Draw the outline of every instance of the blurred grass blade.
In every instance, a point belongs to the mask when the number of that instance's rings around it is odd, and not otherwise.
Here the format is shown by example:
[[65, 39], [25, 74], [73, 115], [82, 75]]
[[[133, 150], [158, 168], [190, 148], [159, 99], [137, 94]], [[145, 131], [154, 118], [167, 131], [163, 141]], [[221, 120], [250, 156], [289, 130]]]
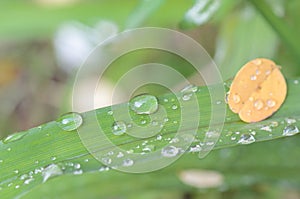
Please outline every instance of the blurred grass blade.
[[[74, 131], [65, 131], [58, 126], [56, 122], [50, 122], [38, 127], [28, 130], [26, 134], [18, 135], [13, 139], [0, 142], [0, 193], [2, 198], [14, 198], [24, 196], [29, 192], [34, 195], [34, 190], [38, 191], [38, 187], [42, 186], [55, 193], [57, 188], [55, 184], [50, 183], [55, 177], [60, 176], [59, 183], [66, 183], [71, 179], [66, 174], [77, 175], [81, 175], [81, 180], [88, 182], [91, 176], [88, 172], [107, 171], [108, 167], [97, 161], [87, 150], [83, 145], [78, 134]], [[214, 87], [199, 87], [197, 92], [195, 93], [199, 103], [201, 119], [199, 128], [192, 144], [186, 152], [198, 152], [205, 149], [212, 144], [216, 144], [214, 149], [224, 149], [229, 147], [276, 139], [290, 136], [299, 133], [300, 119], [300, 106], [297, 106], [300, 89], [299, 79], [288, 80], [288, 96], [284, 104], [279, 111], [270, 118], [264, 121], [250, 124], [246, 124], [239, 119], [237, 115], [228, 110], [223, 130], [220, 138], [217, 143], [202, 142], [203, 138], [207, 136], [214, 136], [215, 132], [207, 132], [209, 122], [210, 122], [211, 103], [218, 105], [226, 103], [222, 100], [215, 102], [211, 102], [209, 91]], [[151, 148], [144, 145], [152, 144], [151, 150], [162, 150], [163, 147], [171, 142], [175, 142], [174, 138], [178, 125], [173, 121], [180, 121], [180, 109], [174, 110], [172, 107], [177, 103], [174, 99], [175, 95], [170, 93], [159, 97], [160, 106], [164, 107], [168, 115], [169, 120], [165, 122], [162, 130], [157, 135], [148, 138], [138, 139], [128, 135], [117, 136], [112, 133], [112, 125], [115, 119], [110, 115], [112, 107], [108, 107], [99, 109], [82, 114], [83, 120], [82, 126], [98, 126], [99, 121], [103, 127], [106, 137], [117, 146], [126, 150], [130, 153], [143, 153], [145, 148]], [[174, 171], [180, 169], [185, 168], [189, 165], [201, 165], [201, 162], [208, 167], [215, 167], [215, 161], [206, 164], [206, 159], [211, 160], [209, 156], [202, 160], [184, 161], [179, 164], [175, 163], [176, 169], [168, 176], [172, 176], [169, 180], [174, 178]], [[120, 158], [126, 158], [126, 154], [110, 153], [115, 149], [111, 148], [107, 154], [107, 157], [113, 160]], [[220, 165], [225, 167], [232, 166], [225, 157]], [[97, 123], [93, 123], [87, 122], [89, 118], [94, 117], [96, 113], [98, 119]], [[133, 121], [139, 121], [144, 116], [132, 114]], [[113, 172], [116, 177], [116, 184], [120, 177], [128, 174], [120, 174], [117, 172]], [[103, 193], [109, 193], [108, 188], [103, 181]], [[121, 104], [113, 106], [114, 110], [121, 109], [125, 104]], [[102, 174], [105, 179], [110, 178], [110, 174]], [[148, 186], [146, 182], [139, 185], [142, 190], [144, 186]], [[110, 193], [117, 194], [123, 190], [115, 190]], [[180, 187], [176, 180], [174, 181], [174, 186]], [[187, 132], [191, 129], [187, 127], [182, 130]], [[142, 158], [136, 161], [151, 161]], [[281, 175], [289, 171], [281, 170]], [[91, 185], [91, 190], [99, 185]], [[89, 130], [83, 133], [90, 134]], [[113, 179], [109, 184], [114, 183]], [[196, 154], [192, 156], [196, 159]], [[163, 156], [158, 157], [163, 160]], [[101, 173], [97, 176], [102, 176]]]
[[279, 42], [276, 33], [269, 27], [265, 21], [261, 16], [256, 14], [255, 10], [248, 6], [244, 7], [244, 8], [234, 12], [227, 16], [221, 26], [219, 33], [217, 37], [216, 50], [214, 59], [218, 66], [221, 72], [223, 79], [227, 79], [233, 76], [239, 70], [240, 66], [244, 65], [247, 61], [259, 57], [263, 57], [272, 59], [277, 52], [277, 47]]
[[210, 20], [211, 18], [219, 8], [221, 4], [221, 1], [219, 0], [197, 0], [194, 6], [190, 9], [189, 9], [185, 15], [184, 19], [181, 26], [184, 28], [190, 28], [188, 27], [198, 26], [203, 24]]
[[296, 61], [300, 64], [300, 44], [298, 36], [299, 34], [295, 29], [291, 27], [281, 18], [275, 15], [271, 8], [271, 6], [266, 3], [265, 0], [249, 0], [254, 6], [262, 15], [266, 20], [278, 34], [281, 39], [286, 46], [294, 57]]
[[127, 21], [125, 25], [126, 29], [135, 28], [139, 26], [150, 16], [161, 6], [165, 3], [165, 0], [141, 0], [139, 3], [139, 4], [134, 10], [131, 15], [127, 18]]

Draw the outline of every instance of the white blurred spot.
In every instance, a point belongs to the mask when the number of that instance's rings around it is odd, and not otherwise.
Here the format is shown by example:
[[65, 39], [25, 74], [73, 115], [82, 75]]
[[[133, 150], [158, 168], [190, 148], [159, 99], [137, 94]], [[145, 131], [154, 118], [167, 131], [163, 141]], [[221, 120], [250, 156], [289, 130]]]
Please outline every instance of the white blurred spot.
[[185, 170], [180, 172], [179, 175], [179, 179], [184, 183], [191, 186], [199, 188], [214, 188], [218, 187], [222, 185], [224, 181], [224, 178], [222, 174], [216, 171], [208, 170], [202, 170], [192, 169], [190, 170]]
[[68, 72], [72, 72], [74, 69], [79, 67], [86, 59], [93, 49], [97, 45], [106, 39], [114, 35], [118, 32], [118, 28], [116, 24], [109, 21], [101, 21], [93, 27], [89, 27], [85, 25], [78, 22], [70, 22], [63, 25], [59, 28], [55, 36], [54, 40], [54, 44], [55, 52], [58, 64], [61, 68]]

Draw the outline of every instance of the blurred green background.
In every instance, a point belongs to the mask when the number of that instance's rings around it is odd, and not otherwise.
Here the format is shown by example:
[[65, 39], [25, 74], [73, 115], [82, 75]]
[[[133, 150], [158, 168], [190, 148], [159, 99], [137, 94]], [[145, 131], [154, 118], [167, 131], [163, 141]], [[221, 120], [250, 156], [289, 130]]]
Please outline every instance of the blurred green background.
[[[254, 58], [263, 57], [272, 59], [281, 66], [286, 78], [300, 76], [300, 48], [298, 36], [300, 32], [300, 0], [270, 0], [266, 1], [250, 0], [201, 0], [197, 1], [189, 0], [184, 1], [164, 0], [35, 0], [28, 1], [12, 0], [2, 0], [0, 8], [0, 119], [0, 138], [4, 137], [10, 133], [27, 129], [57, 118], [60, 114], [71, 110], [71, 100], [70, 95], [76, 70], [88, 54], [97, 44], [110, 36], [126, 29], [149, 26], [169, 28], [185, 33], [200, 43], [215, 61], [219, 68], [224, 80], [231, 78], [243, 64]], [[113, 64], [117, 65], [105, 73], [108, 91], [124, 72], [138, 63], [146, 63], [152, 60], [149, 56], [173, 67], [199, 85], [199, 80], [193, 80], [193, 70], [189, 69], [184, 61], [171, 55], [162, 55], [158, 51], [134, 53], [121, 61]], [[252, 188], [249, 198], [255, 197], [255, 193], [260, 193], [267, 189], [269, 194], [277, 194], [278, 190], [269, 190], [267, 185]], [[298, 190], [292, 190], [280, 192], [284, 198], [300, 198]], [[206, 198], [214, 198], [214, 192], [205, 192]], [[181, 198], [193, 198], [188, 193]], [[149, 86], [142, 91], [154, 89]], [[88, 80], [82, 87], [89, 86]], [[152, 193], [148, 193], [148, 198], [152, 198]], [[162, 89], [154, 92], [166, 92]], [[232, 193], [228, 192], [226, 196], [230, 197]], [[109, 105], [104, 102], [99, 106]]]

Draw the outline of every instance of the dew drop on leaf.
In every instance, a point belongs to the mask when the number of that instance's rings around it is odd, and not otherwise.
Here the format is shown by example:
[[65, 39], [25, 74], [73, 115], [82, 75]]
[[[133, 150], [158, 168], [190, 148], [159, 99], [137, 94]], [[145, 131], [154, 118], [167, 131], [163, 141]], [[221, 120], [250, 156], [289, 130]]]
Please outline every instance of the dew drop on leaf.
[[286, 126], [283, 130], [283, 134], [281, 135], [286, 136], [292, 136], [300, 132], [299, 131], [299, 130], [297, 126], [293, 125], [290, 125]]
[[238, 144], [250, 144], [256, 141], [253, 135], [251, 134], [242, 134], [240, 137], [239, 141], [238, 139]]
[[43, 169], [42, 173], [43, 181], [44, 182], [45, 182], [50, 178], [55, 177], [53, 176], [58, 176], [63, 174], [63, 172], [59, 166], [55, 164], [51, 164], [49, 165]]
[[158, 101], [156, 97], [152, 95], [146, 94], [142, 95], [140, 95], [131, 99], [129, 103], [131, 110], [132, 110], [137, 114], [151, 114], [157, 111], [158, 109]]
[[166, 157], [170, 158], [168, 157], [173, 157], [177, 155], [178, 155], [179, 151], [179, 149], [177, 147], [173, 146], [168, 146], [164, 147], [161, 151], [162, 156]]
[[57, 125], [62, 129], [66, 131], [72, 131], [77, 129], [82, 125], [83, 121], [82, 117], [79, 113], [73, 112], [69, 113], [67, 113], [63, 115], [59, 118], [56, 121]]
[[124, 160], [122, 165], [126, 167], [132, 166], [134, 163], [134, 161], [130, 159], [126, 159]]
[[24, 137], [27, 133], [26, 131], [23, 132], [15, 133], [8, 136], [3, 140], [3, 143], [7, 143], [15, 141], [20, 139]]
[[112, 128], [112, 133], [115, 135], [121, 135], [125, 133], [127, 129], [126, 124], [122, 121], [117, 121], [113, 123]]

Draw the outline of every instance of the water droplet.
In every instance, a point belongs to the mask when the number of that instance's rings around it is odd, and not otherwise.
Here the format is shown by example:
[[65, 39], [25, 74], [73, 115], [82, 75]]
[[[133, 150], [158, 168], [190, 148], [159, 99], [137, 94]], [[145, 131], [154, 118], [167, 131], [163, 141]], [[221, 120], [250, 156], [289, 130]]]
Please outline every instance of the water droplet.
[[218, 105], [219, 105], [223, 102], [221, 100], [217, 100], [216, 103]]
[[7, 151], [11, 151], [11, 150], [10, 146], [8, 149], [7, 147]]
[[121, 135], [125, 133], [127, 129], [126, 124], [122, 121], [117, 121], [113, 123], [112, 128], [112, 133], [115, 135]]
[[161, 152], [162, 156], [167, 157], [173, 157], [177, 155], [178, 155], [179, 151], [179, 149], [174, 146], [167, 146], [165, 147], [161, 150]]
[[14, 173], [17, 174], [19, 173], [19, 170], [14, 170]]
[[131, 109], [137, 114], [151, 114], [157, 111], [158, 109], [158, 101], [156, 97], [152, 95], [145, 94], [136, 97], [131, 100], [129, 104]]
[[231, 138], [232, 141], [236, 140], [236, 138], [237, 137], [233, 136]]
[[296, 120], [292, 118], [285, 118], [285, 121], [289, 124], [297, 123], [296, 122]]
[[283, 134], [281, 135], [286, 136], [292, 136], [300, 132], [299, 131], [299, 130], [297, 126], [293, 125], [290, 125], [286, 126], [283, 130]]
[[259, 129], [266, 131], [271, 132], [272, 132], [272, 130], [270, 126], [264, 126]]
[[84, 172], [81, 170], [76, 170], [72, 173], [75, 175], [80, 175]]
[[158, 122], [154, 120], [150, 123], [154, 126], [157, 126], [158, 124]]
[[143, 148], [143, 152], [151, 152], [155, 150], [155, 145], [147, 145]]
[[122, 165], [126, 167], [132, 166], [134, 163], [134, 161], [130, 159], [126, 159], [124, 160]]
[[15, 141], [20, 139], [24, 137], [27, 133], [26, 131], [23, 132], [15, 133], [8, 136], [3, 140], [3, 143], [7, 143]]
[[118, 158], [124, 157], [124, 154], [121, 152], [120, 151], [117, 155], [117, 159]]
[[274, 100], [270, 99], [269, 98], [266, 102], [267, 106], [271, 108], [275, 106], [276, 104], [276, 102]]
[[258, 75], [262, 74], [260, 73], [262, 72], [258, 69], [257, 68], [255, 74]]
[[30, 179], [26, 179], [24, 182], [24, 184], [30, 184], [30, 182], [34, 181], [34, 178], [28, 178]]
[[83, 120], [80, 114], [78, 113], [72, 112], [63, 115], [59, 118], [56, 121], [57, 125], [61, 128], [66, 131], [72, 131], [78, 129], [81, 125], [83, 121]]
[[4, 160], [0, 159], [0, 163], [3, 163], [3, 161]]
[[44, 168], [42, 172], [43, 182], [45, 182], [50, 178], [54, 177], [55, 176], [62, 175], [63, 173], [63, 172], [59, 166], [55, 164], [51, 164], [49, 165], [45, 168]]
[[106, 113], [109, 115], [113, 115], [113, 111], [111, 110]]
[[234, 103], [239, 103], [240, 101], [240, 96], [236, 94], [234, 96], [233, 94], [233, 99]]
[[187, 101], [191, 99], [192, 95], [193, 94], [184, 94], [182, 97], [183, 102], [184, 101]]
[[255, 75], [251, 75], [250, 78], [252, 81], [253, 81], [257, 79], [257, 76]]
[[80, 169], [81, 167], [82, 166], [78, 163], [74, 164], [74, 166], [75, 169]]
[[255, 139], [253, 135], [251, 134], [242, 134], [240, 137], [239, 141], [237, 142], [240, 144], [250, 144], [256, 141], [255, 140]]
[[173, 104], [171, 108], [174, 110], [175, 110], [179, 107], [178, 106], [174, 104], [174, 106]]
[[57, 160], [56, 159], [55, 155], [54, 157], [53, 155], [50, 159], [53, 161]]
[[160, 135], [159, 134], [156, 138], [156, 140], [162, 140], [162, 136]]
[[166, 98], [163, 99], [164, 102], [168, 102], [169, 100]]
[[260, 100], [256, 100], [253, 105], [254, 105], [254, 106], [257, 110], [261, 110], [262, 109], [264, 105], [263, 101], [259, 99]]
[[198, 88], [197, 86], [190, 84], [188, 85], [181, 90], [181, 92], [185, 93], [188, 92], [193, 92], [193, 93], [197, 92]]
[[107, 157], [104, 157], [100, 160], [106, 165], [111, 164], [112, 163], [112, 159]]
[[147, 123], [147, 121], [145, 120], [141, 120], [140, 124], [141, 123], [143, 125]]
[[20, 185], [16, 185], [15, 187], [16, 189], [20, 188]]
[[189, 152], [196, 153], [194, 152], [199, 152], [203, 149], [202, 148], [200, 145], [195, 145], [197, 146], [190, 147]]

